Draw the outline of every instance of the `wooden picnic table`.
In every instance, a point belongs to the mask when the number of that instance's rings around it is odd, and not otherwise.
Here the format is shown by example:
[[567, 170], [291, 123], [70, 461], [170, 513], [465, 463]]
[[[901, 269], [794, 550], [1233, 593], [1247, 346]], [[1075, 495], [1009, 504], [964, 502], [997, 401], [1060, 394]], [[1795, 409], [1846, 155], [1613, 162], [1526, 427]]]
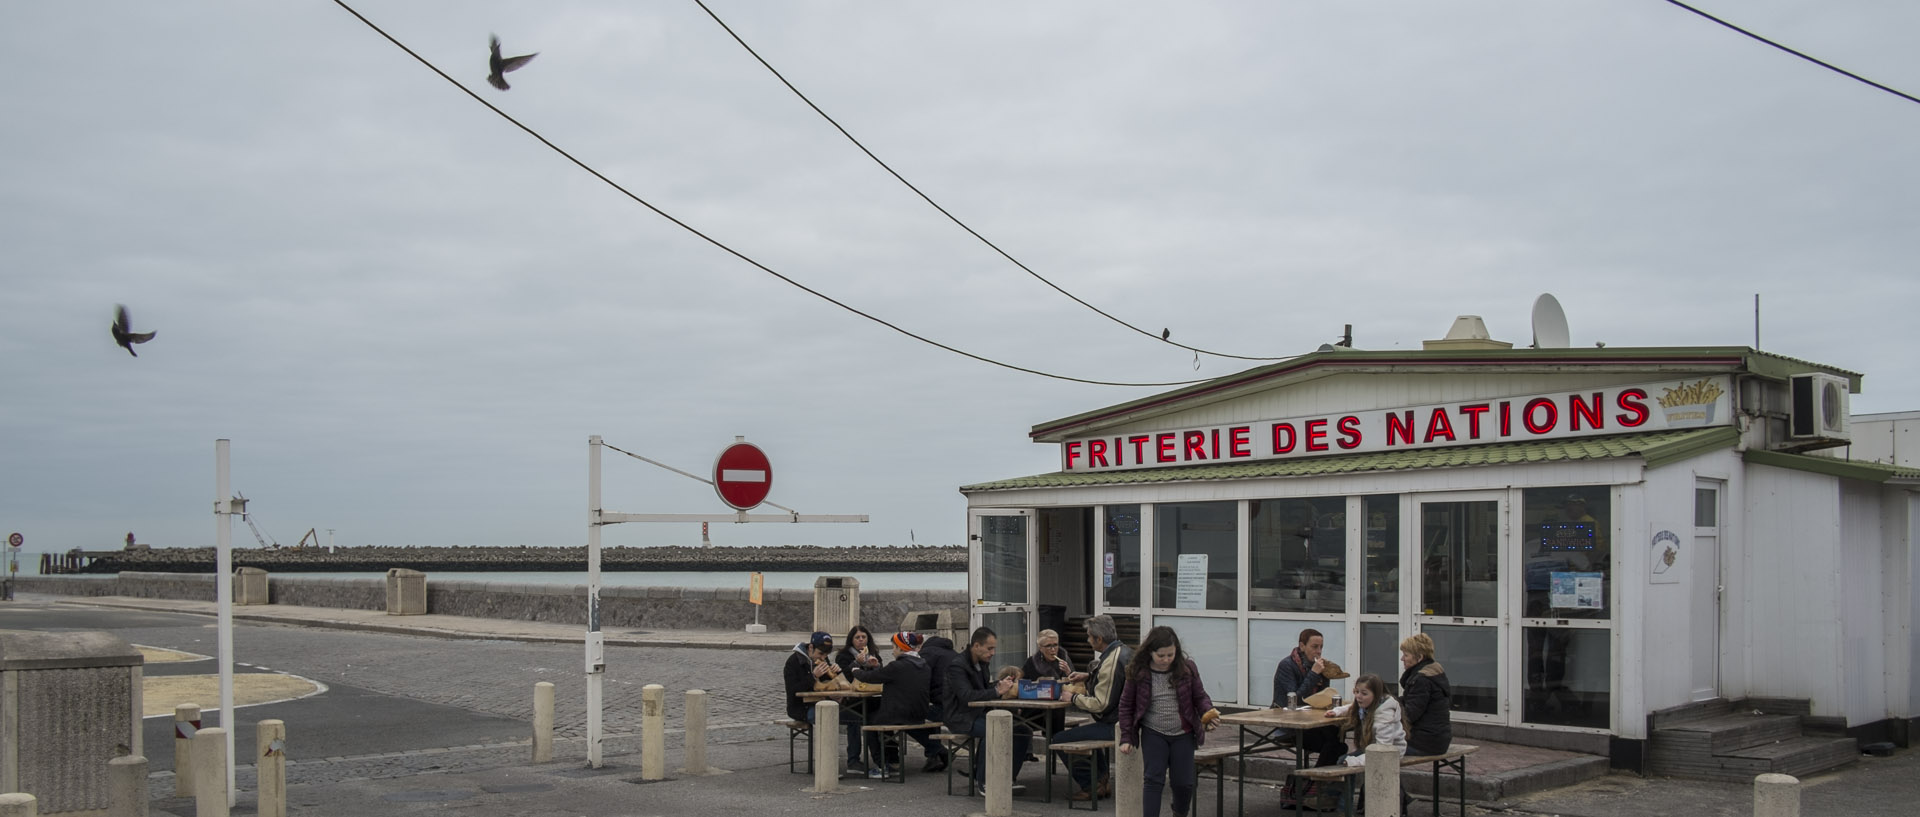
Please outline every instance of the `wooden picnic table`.
[[[1050, 748], [1053, 743], [1053, 733], [1051, 729], [1051, 713], [1068, 709], [1071, 705], [1069, 701], [1049, 699], [1025, 699], [1015, 698], [968, 702], [971, 708], [1006, 709], [1018, 723], [1024, 723], [1043, 737]], [[1049, 751], [1047, 755], [1043, 802], [1051, 803], [1051, 786], [1054, 769], [1054, 753]]]
[[[1244, 798], [1246, 759], [1249, 754], [1268, 748], [1275, 748], [1292, 752], [1295, 769], [1304, 767], [1306, 731], [1317, 728], [1337, 728], [1342, 721], [1327, 717], [1327, 710], [1307, 708], [1290, 710], [1283, 708], [1256, 710], [1221, 716], [1220, 723], [1237, 726], [1239, 732], [1238, 813], [1244, 816]], [[1291, 746], [1272, 735], [1276, 729], [1293, 729]], [[1254, 737], [1250, 744], [1247, 739], [1250, 734]]]

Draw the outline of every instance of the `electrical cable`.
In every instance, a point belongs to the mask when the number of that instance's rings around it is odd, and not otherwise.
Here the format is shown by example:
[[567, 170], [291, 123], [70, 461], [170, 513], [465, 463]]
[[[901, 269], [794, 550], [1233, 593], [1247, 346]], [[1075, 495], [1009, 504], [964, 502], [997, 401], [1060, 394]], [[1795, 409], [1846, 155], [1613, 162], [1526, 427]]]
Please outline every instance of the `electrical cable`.
[[723, 20], [701, 0], [693, 0], [704, 11], [744, 49], [804, 103], [829, 123], [863, 153], [953, 223], [1028, 274], [1073, 301], [1126, 328], [1155, 340], [1200, 354], [1250, 361], [1275, 361], [1289, 359], [1294, 356], [1267, 357], [1250, 356], [1217, 352], [1173, 341], [1161, 334], [1152, 333], [1105, 311], [1077, 296], [1036, 272], [952, 214], [875, 154], [809, 98], [755, 50]]
[[[603, 440], [600, 444], [604, 447], [633, 458], [703, 483], [711, 486], [715, 485], [713, 481], [654, 460], [647, 457], [623, 450]], [[793, 514], [799, 514], [797, 510], [768, 501], [763, 500], [762, 504], [770, 505]]]
[[1754, 33], [1677, 0], [1665, 0], [1671, 4], [1750, 38], [1848, 77], [1911, 102], [1920, 103], [1920, 99], [1908, 94], [1866, 78]]
[[635, 194], [566, 151], [530, 127], [493, 105], [389, 34], [342, 0], [333, 0], [336, 4], [417, 61], [485, 107], [531, 136], [548, 148], [630, 199], [684, 230], [748, 264], [794, 287], [854, 314], [918, 341], [974, 360], [1012, 370], [1050, 378], [1093, 385], [1133, 387], [1170, 387], [1203, 383], [1208, 379], [1159, 382], [1128, 382], [1096, 380], [1057, 374], [1004, 362], [963, 350], [918, 334], [847, 304], [780, 273], [684, 222]]

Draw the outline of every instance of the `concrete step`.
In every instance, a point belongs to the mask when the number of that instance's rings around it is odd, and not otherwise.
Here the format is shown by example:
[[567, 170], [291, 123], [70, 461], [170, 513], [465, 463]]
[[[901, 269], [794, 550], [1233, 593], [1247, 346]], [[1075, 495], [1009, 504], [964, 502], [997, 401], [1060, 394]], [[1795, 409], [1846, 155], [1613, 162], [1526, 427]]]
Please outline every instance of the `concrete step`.
[[1850, 738], [1808, 737], [1795, 736], [1784, 740], [1737, 749], [1722, 755], [1664, 752], [1657, 749], [1652, 756], [1653, 773], [1666, 776], [1735, 782], [1750, 782], [1754, 776], [1767, 773], [1789, 774], [1798, 777], [1815, 774], [1845, 765], [1858, 759], [1857, 742]]
[[1697, 753], [1707, 755], [1725, 755], [1746, 747], [1768, 744], [1797, 737], [1801, 734], [1799, 717], [1787, 715], [1725, 714], [1675, 724], [1655, 731], [1653, 738], [1655, 754], [1664, 749], [1679, 753]]
[[1695, 702], [1651, 713], [1650, 718], [1650, 728], [1656, 731], [1686, 722], [1725, 715], [1733, 712], [1733, 702], [1727, 699], [1717, 697], [1712, 699]]

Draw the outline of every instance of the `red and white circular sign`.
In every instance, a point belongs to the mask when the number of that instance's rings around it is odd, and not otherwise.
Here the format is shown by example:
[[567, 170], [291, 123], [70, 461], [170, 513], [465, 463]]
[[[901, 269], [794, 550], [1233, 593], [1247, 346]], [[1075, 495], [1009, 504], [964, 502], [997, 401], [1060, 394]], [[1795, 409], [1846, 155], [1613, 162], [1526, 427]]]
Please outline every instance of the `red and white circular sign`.
[[714, 465], [714, 482], [717, 494], [728, 506], [741, 511], [750, 510], [763, 502], [770, 492], [773, 476], [769, 458], [756, 446], [743, 442], [737, 442], [724, 449]]
[[12, 547], [17, 548], [22, 547], [24, 540], [22, 534], [15, 532], [8, 537], [7, 543]]

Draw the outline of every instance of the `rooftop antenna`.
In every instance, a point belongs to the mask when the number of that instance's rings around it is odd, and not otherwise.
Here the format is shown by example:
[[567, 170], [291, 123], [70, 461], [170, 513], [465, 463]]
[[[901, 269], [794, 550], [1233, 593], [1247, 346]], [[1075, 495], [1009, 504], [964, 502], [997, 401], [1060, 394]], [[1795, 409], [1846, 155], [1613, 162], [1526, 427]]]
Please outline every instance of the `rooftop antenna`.
[[1570, 334], [1564, 311], [1556, 298], [1549, 293], [1542, 293], [1535, 301], [1532, 308], [1532, 322], [1533, 338], [1532, 349], [1570, 348]]
[[1754, 294], [1754, 348], [1757, 352], [1761, 347], [1761, 316], [1760, 293]]

